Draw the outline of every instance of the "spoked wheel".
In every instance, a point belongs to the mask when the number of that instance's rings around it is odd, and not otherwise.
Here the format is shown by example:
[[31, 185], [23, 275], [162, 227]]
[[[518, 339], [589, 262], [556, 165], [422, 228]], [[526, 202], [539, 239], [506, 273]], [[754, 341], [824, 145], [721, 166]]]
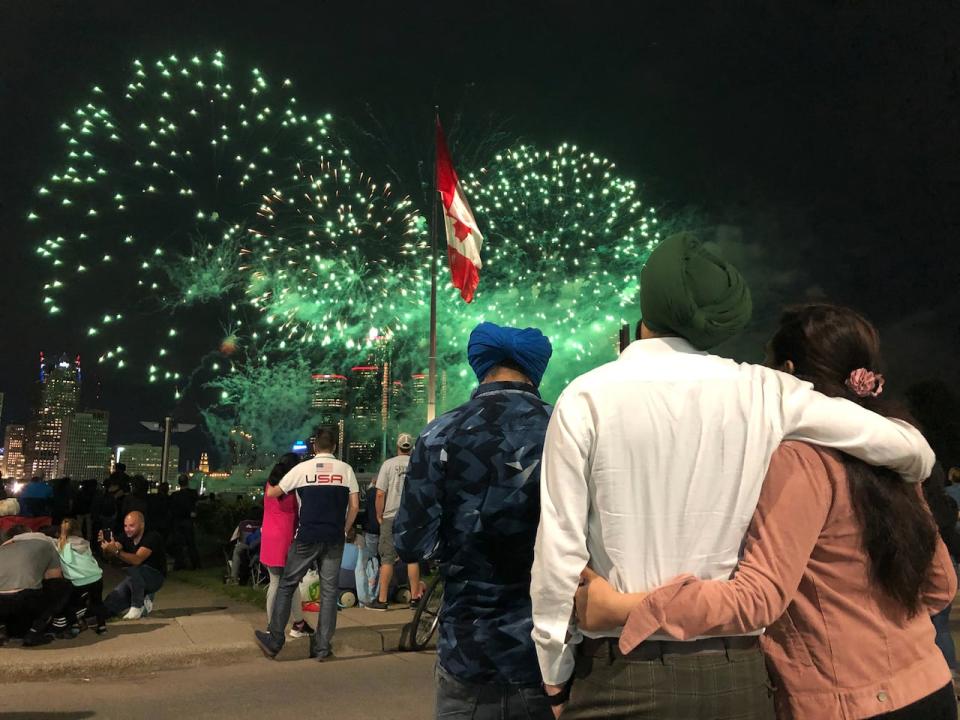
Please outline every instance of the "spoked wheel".
[[444, 587], [439, 572], [429, 582], [421, 597], [414, 614], [411, 626], [413, 631], [410, 640], [410, 648], [415, 651], [423, 650], [433, 637], [439, 622], [439, 615], [442, 604]]

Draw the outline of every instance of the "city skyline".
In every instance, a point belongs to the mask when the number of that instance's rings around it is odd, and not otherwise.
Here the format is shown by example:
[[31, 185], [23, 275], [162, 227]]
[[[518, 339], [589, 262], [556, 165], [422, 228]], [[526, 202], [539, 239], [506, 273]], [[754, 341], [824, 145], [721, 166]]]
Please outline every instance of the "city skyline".
[[[426, 421], [426, 374], [412, 373], [402, 379], [392, 375], [392, 369], [384, 355], [379, 363], [373, 358], [368, 364], [352, 366], [345, 374], [329, 372], [316, 372], [312, 374], [313, 389], [311, 407], [318, 412], [316, 425], [332, 429], [338, 440], [338, 454], [359, 471], [370, 471], [392, 453], [391, 443], [400, 432], [408, 432], [416, 436]], [[441, 408], [445, 398], [441, 392]]]
[[[113, 470], [118, 448], [133, 449], [130, 459], [135, 467], [143, 467], [151, 473], [154, 465], [159, 468], [160, 460], [153, 461], [153, 454], [162, 452], [162, 447], [146, 443], [109, 443], [110, 413], [106, 409], [82, 407], [83, 375], [80, 355], [72, 356], [65, 353], [50, 357], [41, 351], [37, 378], [32, 381], [33, 404], [26, 422], [6, 422], [3, 426], [3, 452], [0, 458], [0, 476], [20, 480], [38, 476], [48, 480], [61, 477], [69, 477], [76, 481], [92, 479], [103, 480]], [[174, 446], [169, 467], [173, 473], [178, 472], [179, 449]], [[0, 411], [4, 393], [0, 391]]]
[[[15, 422], [3, 417], [0, 474], [22, 480], [38, 474], [47, 479], [65, 477], [102, 480], [112, 470], [118, 447], [155, 447], [159, 453], [160, 445], [140, 441], [145, 432], [134, 423], [119, 429], [113, 424], [111, 411], [83, 405], [84, 379], [80, 357], [63, 353], [58, 356], [40, 353], [39, 377], [34, 381], [34, 405], [26, 422]], [[317, 411], [317, 426], [331, 427], [338, 441], [338, 453], [360, 471], [375, 471], [381, 461], [393, 453], [393, 444], [400, 431], [417, 435], [426, 423], [426, 373], [416, 372], [393, 375], [397, 370], [390, 365], [386, 339], [378, 338], [367, 364], [353, 366], [342, 372], [312, 372], [311, 410]], [[209, 472], [214, 463], [219, 471], [243, 466], [256, 451], [256, 438], [239, 426], [231, 432], [228, 454], [211, 464], [212, 446], [207, 437], [199, 451], [182, 456], [179, 446], [176, 459], [184, 458], [186, 468], [196, 468], [203, 460]], [[438, 408], [442, 413], [446, 404], [446, 373], [441, 371], [438, 381]], [[311, 437], [297, 438], [308, 444]], [[290, 448], [277, 448], [278, 455]], [[179, 467], [171, 467], [171, 472], [179, 472]]]

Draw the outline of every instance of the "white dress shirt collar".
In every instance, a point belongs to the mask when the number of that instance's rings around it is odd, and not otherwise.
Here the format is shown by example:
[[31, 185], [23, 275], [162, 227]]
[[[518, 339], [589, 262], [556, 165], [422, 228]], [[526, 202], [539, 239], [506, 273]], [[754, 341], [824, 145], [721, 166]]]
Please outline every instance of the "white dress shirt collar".
[[687, 339], [677, 336], [660, 337], [633, 341], [620, 355], [621, 360], [631, 361], [644, 354], [684, 353], [688, 354], [707, 355], [708, 353], [697, 350]]

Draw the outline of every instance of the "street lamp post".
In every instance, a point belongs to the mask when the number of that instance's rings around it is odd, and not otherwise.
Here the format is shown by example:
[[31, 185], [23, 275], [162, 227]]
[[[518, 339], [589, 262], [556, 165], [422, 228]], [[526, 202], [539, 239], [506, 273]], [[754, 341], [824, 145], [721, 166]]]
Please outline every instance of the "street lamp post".
[[141, 423], [146, 429], [157, 432], [161, 431], [164, 433], [161, 459], [160, 483], [167, 482], [168, 466], [172, 434], [176, 432], [186, 432], [195, 428], [196, 424], [174, 424], [174, 418], [168, 415], [164, 417], [163, 422], [141, 421]]

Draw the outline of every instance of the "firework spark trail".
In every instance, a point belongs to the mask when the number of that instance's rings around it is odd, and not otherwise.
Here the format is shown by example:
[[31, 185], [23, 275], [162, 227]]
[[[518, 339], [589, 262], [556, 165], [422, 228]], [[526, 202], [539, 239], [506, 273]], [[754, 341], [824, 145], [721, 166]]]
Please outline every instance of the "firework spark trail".
[[[635, 319], [640, 269], [658, 239], [658, 220], [653, 209], [642, 200], [637, 183], [618, 175], [613, 162], [565, 143], [552, 151], [521, 145], [495, 156], [489, 166], [465, 176], [465, 188], [487, 237], [480, 287], [473, 304], [465, 305], [446, 281], [440, 296], [440, 365], [447, 371], [450, 405], [466, 396], [474, 381], [464, 359], [469, 332], [482, 319], [515, 326], [538, 326], [552, 338], [556, 355], [545, 383], [545, 394], [552, 397], [577, 374], [615, 357], [615, 341], [620, 323]], [[301, 169], [295, 183], [269, 191], [259, 212], [264, 223], [251, 230], [257, 249], [248, 290], [273, 335], [313, 356], [317, 369], [335, 373], [371, 357], [375, 338], [387, 332], [391, 338], [391, 356], [399, 377], [423, 371], [426, 364], [426, 330], [428, 321], [429, 261], [422, 218], [406, 197], [395, 204], [372, 180], [362, 180], [348, 163], [324, 161], [314, 170]]]
[[462, 399], [475, 381], [465, 362], [465, 350], [470, 331], [482, 320], [522, 327], [538, 327], [551, 338], [555, 352], [541, 390], [550, 401], [576, 376], [615, 357], [617, 331], [622, 323], [636, 321], [640, 270], [659, 238], [659, 222], [653, 207], [642, 198], [637, 183], [620, 175], [611, 161], [567, 143], [549, 151], [525, 143], [496, 155], [488, 166], [465, 176], [464, 187], [486, 238], [480, 284], [473, 304], [464, 307], [451, 287], [444, 293], [441, 314], [441, 350], [451, 383], [451, 400]]
[[[229, 72], [222, 53], [204, 59], [168, 57], [147, 64], [135, 60], [131, 81], [117, 94], [94, 87], [91, 98], [59, 127], [64, 139], [64, 162], [40, 187], [28, 218], [41, 232], [37, 253], [50, 264], [51, 274], [44, 287], [44, 306], [55, 315], [80, 298], [96, 297], [102, 308], [85, 331], [102, 349], [101, 360], [117, 369], [136, 365], [148, 382], [170, 382], [178, 394], [190, 382], [217, 384], [217, 373], [231, 375], [228, 405], [236, 406], [248, 374], [260, 384], [269, 376], [252, 369], [290, 361], [319, 372], [340, 372], [386, 348], [398, 379], [425, 370], [429, 309], [429, 259], [425, 210], [366, 173], [330, 130], [330, 117], [302, 114], [288, 80], [274, 85], [258, 69], [238, 76]], [[567, 143], [549, 151], [527, 144], [512, 146], [462, 178], [486, 240], [480, 286], [473, 304], [464, 305], [441, 267], [439, 355], [447, 408], [464, 400], [475, 382], [465, 360], [468, 334], [479, 321], [540, 328], [551, 338], [556, 352], [541, 390], [551, 401], [573, 377], [614, 357], [618, 325], [635, 320], [640, 269], [659, 238], [657, 217], [634, 181], [621, 176], [611, 161]]]
[[349, 154], [330, 134], [330, 116], [311, 116], [300, 110], [289, 79], [274, 84], [259, 69], [231, 73], [221, 52], [205, 57], [180, 58], [172, 55], [149, 62], [134, 60], [129, 81], [115, 91], [94, 85], [88, 102], [81, 104], [59, 127], [65, 145], [62, 164], [38, 187], [35, 204], [26, 217], [40, 232], [37, 254], [50, 263], [51, 274], [44, 286], [44, 305], [50, 314], [60, 314], [80, 298], [96, 297], [103, 310], [87, 324], [86, 334], [101, 347], [101, 360], [117, 369], [136, 367], [148, 381], [180, 384], [210, 346], [197, 342], [199, 318], [210, 325], [243, 323], [243, 288], [238, 284], [236, 250], [259, 204], [262, 188], [293, 172], [298, 160]]

